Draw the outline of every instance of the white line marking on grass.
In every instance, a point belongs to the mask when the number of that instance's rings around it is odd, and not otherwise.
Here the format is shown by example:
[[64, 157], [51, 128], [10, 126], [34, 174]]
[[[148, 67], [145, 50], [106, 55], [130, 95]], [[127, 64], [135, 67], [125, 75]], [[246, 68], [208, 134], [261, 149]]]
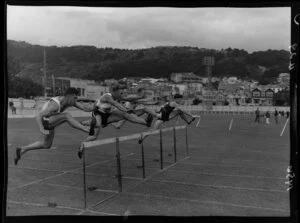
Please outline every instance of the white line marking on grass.
[[108, 213], [104, 212], [100, 212], [88, 209], [87, 209], [86, 213], [87, 212], [98, 214], [104, 215], [115, 216], [119, 216], [116, 214]]
[[204, 175], [218, 176], [233, 177], [250, 178], [268, 179], [280, 180], [284, 180], [286, 178], [272, 177], [260, 176], [246, 175], [242, 175], [226, 174], [218, 174], [206, 172], [187, 171], [181, 171], [173, 170], [169, 170], [169, 171], [181, 173], [185, 173]]
[[[97, 214], [108, 215], [117, 215], [115, 214], [103, 212], [101, 212], [90, 210], [86, 210], [78, 208], [64, 206], [58, 205], [54, 208], [63, 209], [67, 209], [76, 211], [80, 211], [74, 215], [80, 215], [84, 213], [85, 212], [89, 212]], [[48, 204], [44, 204], [28, 202], [21, 202], [9, 200], [7, 200], [7, 203], [14, 204], [25, 205], [29, 206], [44, 207], [48, 207]]]
[[282, 193], [286, 193], [286, 191], [284, 190], [267, 189], [259, 188], [253, 188], [237, 187], [222, 185], [207, 185], [205, 184], [189, 183], [177, 181], [167, 180], [157, 180], [153, 179], [148, 181], [156, 182], [167, 183], [178, 184], [191, 186], [208, 187], [217, 188], [226, 189], [241, 190], [258, 191], [269, 192]]
[[230, 131], [232, 126], [233, 120], [233, 119], [232, 117], [229, 127], [228, 131], [229, 130]]
[[[72, 186], [58, 184], [48, 183], [41, 182], [40, 184], [52, 186], [62, 187], [75, 189], [80, 190], [82, 190], [82, 187]], [[118, 191], [105, 189], [99, 189], [101, 188], [93, 190], [94, 191], [101, 192], [114, 193], [118, 193]]]
[[[243, 168], [246, 166], [242, 164], [243, 165], [234, 165], [226, 164], [222, 165], [221, 163], [221, 165], [219, 164], [199, 163], [181, 163], [185, 165], [200, 166], [209, 166], [224, 167], [230, 167]], [[245, 168], [257, 168], [267, 170], [274, 170], [274, 168], [256, 167], [258, 166], [254, 167], [250, 167], [248, 166]]]
[[[116, 176], [114, 175], [98, 174], [92, 173], [87, 173], [86, 176], [96, 176], [105, 177], [112, 178], [116, 178]], [[122, 176], [122, 179], [138, 180], [140, 180], [143, 178], [134, 177]], [[73, 174], [78, 174], [82, 175], [81, 173], [75, 172], [69, 172]], [[152, 169], [154, 169], [153, 167]], [[155, 169], [157, 169], [156, 167]]]
[[[150, 178], [162, 172], [163, 172], [169, 168], [184, 160], [191, 158], [189, 157], [190, 156], [186, 157], [171, 165], [165, 168], [164, 169], [150, 175], [144, 179], [141, 179], [141, 181], [135, 184], [130, 187], [129, 186], [126, 190], [125, 188], [122, 193], [130, 190], [137, 186], [146, 181]], [[118, 194], [111, 196], [97, 203], [90, 208], [92, 208], [97, 206], [107, 201], [108, 200], [116, 198], [116, 197], [119, 193]]]
[[[230, 158], [226, 160], [230, 160], [237, 161], [235, 160], [242, 161], [257, 162], [257, 161], [264, 162], [266, 161], [262, 160], [258, 160], [244, 159], [242, 159], [234, 158]], [[268, 162], [272, 162], [276, 164], [280, 163], [282, 164], [286, 164], [290, 161], [283, 162], [285, 161], [269, 161], [268, 159]], [[202, 162], [203, 158], [198, 159], [198, 158], [193, 157], [193, 161], [194, 160], [198, 161], [197, 160], [200, 162]], [[200, 155], [198, 154], [197, 154], [194, 152], [191, 153], [194, 155]], [[207, 150], [211, 150], [209, 149], [204, 149]], [[206, 157], [204, 158], [208, 158], [210, 157]]]
[[[40, 207], [48, 207], [48, 204], [35, 203], [31, 202], [23, 202], [23, 201], [21, 202], [17, 201], [7, 200], [7, 203], [16, 204], [26, 205]], [[82, 211], [82, 209], [78, 208], [69, 207], [58, 205], [54, 208], [63, 209], [68, 209], [78, 211]]]
[[[44, 178], [38, 180], [22, 185], [12, 188], [11, 190], [24, 187], [34, 184], [42, 182], [42, 181], [57, 177], [77, 170], [81, 170], [83, 168], [81, 167], [79, 168], [78, 168], [70, 170], [65, 171], [61, 173], [57, 174]], [[93, 165], [98, 165], [99, 163], [98, 161], [97, 163], [89, 164], [91, 165], [86, 165], [86, 167], [95, 166]], [[115, 160], [116, 158], [113, 159], [105, 161], [101, 161], [101, 163], [105, 162], [109, 162]], [[126, 157], [134, 154], [132, 153], [130, 154], [128, 154], [124, 156], [120, 156], [122, 157]]]
[[32, 170], [38, 170], [43, 171], [54, 172], [58, 172], [62, 173], [63, 171], [56, 170], [52, 170], [39, 168], [28, 167], [18, 166], [10, 165], [7, 167], [17, 169], [23, 169], [27, 170], [25, 169]]
[[291, 212], [288, 210], [278, 209], [272, 208], [260, 207], [256, 206], [242, 205], [229, 203], [225, 202], [207, 201], [203, 201], [191, 199], [178, 198], [170, 197], [166, 196], [140, 193], [128, 192], [123, 192], [126, 194], [130, 195], [134, 195], [148, 197], [152, 197], [166, 199], [182, 201], [186, 201], [199, 203], [208, 204], [213, 204], [229, 206], [244, 208], [248, 208], [257, 209], [274, 211], [285, 212]]
[[280, 135], [281, 136], [282, 136], [285, 130], [287, 124], [289, 120], [289, 117], [286, 121], [285, 125], [284, 126]]

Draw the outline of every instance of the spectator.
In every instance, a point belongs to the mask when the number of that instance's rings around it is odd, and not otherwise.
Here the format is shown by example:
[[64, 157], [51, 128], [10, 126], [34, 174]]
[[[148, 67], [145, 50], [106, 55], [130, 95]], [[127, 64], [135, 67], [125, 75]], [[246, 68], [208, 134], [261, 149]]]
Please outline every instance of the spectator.
[[33, 99], [34, 101], [32, 108], [36, 108], [37, 106], [37, 99], [35, 98]]
[[290, 115], [290, 112], [288, 111], [286, 111], [286, 118], [288, 119]]
[[268, 110], [265, 115], [266, 119], [266, 124], [270, 124], [270, 114]]
[[23, 114], [24, 104], [23, 98], [19, 98], [20, 105], [20, 109], [22, 115]]
[[282, 111], [282, 118], [284, 115], [284, 111]]
[[10, 101], [9, 104], [10, 109], [12, 110], [12, 114], [16, 114], [16, 107], [14, 105], [13, 101]]
[[256, 122], [260, 123], [260, 112], [258, 108], [257, 109], [255, 112], [255, 124]]
[[278, 124], [278, 116], [279, 114], [277, 110], [276, 109], [275, 107], [274, 118], [275, 116], [275, 123]]

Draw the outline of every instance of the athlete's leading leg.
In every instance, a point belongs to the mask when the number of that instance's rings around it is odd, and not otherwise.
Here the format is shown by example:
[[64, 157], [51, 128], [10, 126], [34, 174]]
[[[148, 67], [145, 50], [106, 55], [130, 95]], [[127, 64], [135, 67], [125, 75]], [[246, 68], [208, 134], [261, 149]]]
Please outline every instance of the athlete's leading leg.
[[51, 116], [49, 119], [49, 123], [51, 127], [55, 127], [65, 122], [66, 122], [74, 128], [75, 128], [84, 132], [89, 133], [89, 128], [83, 125], [78, 121], [72, 117], [69, 113], [60, 113], [62, 114]]
[[[101, 119], [101, 115], [98, 114], [93, 116], [93, 119], [91, 123], [94, 125], [90, 127], [92, 128], [96, 128], [94, 130], [90, 131], [90, 135], [84, 140], [84, 142], [93, 141], [97, 139], [100, 133], [101, 124], [102, 120]], [[81, 160], [83, 153], [83, 144], [82, 144], [79, 149], [78, 154], [78, 156]]]
[[128, 120], [124, 120], [124, 119], [119, 121], [111, 124], [117, 129], [119, 129], [123, 126], [124, 126], [127, 121]]
[[87, 119], [89, 120], [84, 120], [80, 121], [81, 124], [86, 126], [90, 126], [91, 124], [92, 119]]
[[[171, 120], [178, 116], [180, 116], [187, 124], [191, 124], [195, 119], [196, 118], [190, 115], [188, 115], [183, 112], [179, 110], [175, 110], [170, 114], [169, 119], [170, 120]], [[189, 116], [193, 118], [190, 120], [188, 120], [187, 116]]]
[[[164, 122], [161, 120], [156, 120], [154, 124], [153, 129], [150, 130], [155, 130], [159, 129]], [[139, 139], [138, 143], [141, 144], [144, 139], [145, 141], [145, 137], [146, 138], [150, 135], [147, 135], [143, 136], [143, 137]]]
[[151, 125], [151, 123], [153, 119], [153, 117], [149, 115], [146, 119], [143, 119], [134, 114], [130, 114], [125, 112], [123, 112], [119, 110], [115, 110], [111, 112], [113, 113], [112, 114], [117, 117], [120, 117], [121, 119], [125, 119], [133, 123], [135, 123], [148, 126], [149, 128]]
[[[153, 109], [143, 106], [142, 108], [138, 109], [139, 112], [144, 114], [145, 113], [152, 115], [153, 117], [157, 117], [158, 116], [157, 111], [156, 113]], [[139, 117], [141, 115], [139, 115], [136, 113]]]

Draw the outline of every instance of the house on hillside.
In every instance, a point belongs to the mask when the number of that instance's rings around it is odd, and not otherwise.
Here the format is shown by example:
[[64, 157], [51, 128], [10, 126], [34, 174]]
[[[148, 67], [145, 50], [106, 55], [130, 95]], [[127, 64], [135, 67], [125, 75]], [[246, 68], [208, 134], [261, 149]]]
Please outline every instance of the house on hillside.
[[226, 96], [225, 95], [223, 92], [217, 92], [215, 96], [215, 104], [218, 105], [225, 105]]
[[257, 87], [251, 91], [252, 95], [252, 104], [259, 105], [265, 105], [269, 106], [273, 105], [274, 90], [273, 92], [273, 90], [269, 88]]
[[202, 82], [202, 78], [191, 72], [187, 73], [172, 73], [170, 77], [171, 81], [175, 83], [186, 82]]

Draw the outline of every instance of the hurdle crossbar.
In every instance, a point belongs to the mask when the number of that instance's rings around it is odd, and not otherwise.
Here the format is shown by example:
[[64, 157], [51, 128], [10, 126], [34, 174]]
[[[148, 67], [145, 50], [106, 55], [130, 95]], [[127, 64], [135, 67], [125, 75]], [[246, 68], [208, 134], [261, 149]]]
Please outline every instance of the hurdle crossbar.
[[[115, 138], [117, 137], [114, 137], [110, 138], [93, 141], [85, 142], [83, 142], [83, 146], [84, 148], [88, 148], [103, 145], [113, 143], [115, 143], [117, 139]], [[141, 137], [141, 133], [144, 136], [148, 135], [152, 135], [159, 134], [160, 130], [152, 130], [152, 131], [143, 132], [126, 136], [122, 136], [118, 137], [119, 141], [120, 142], [129, 140], [133, 139], [137, 139]], [[184, 125], [182, 126], [170, 127], [162, 129], [161, 130], [163, 132], [173, 131], [173, 127], [174, 128], [177, 130], [184, 129], [187, 127]]]

